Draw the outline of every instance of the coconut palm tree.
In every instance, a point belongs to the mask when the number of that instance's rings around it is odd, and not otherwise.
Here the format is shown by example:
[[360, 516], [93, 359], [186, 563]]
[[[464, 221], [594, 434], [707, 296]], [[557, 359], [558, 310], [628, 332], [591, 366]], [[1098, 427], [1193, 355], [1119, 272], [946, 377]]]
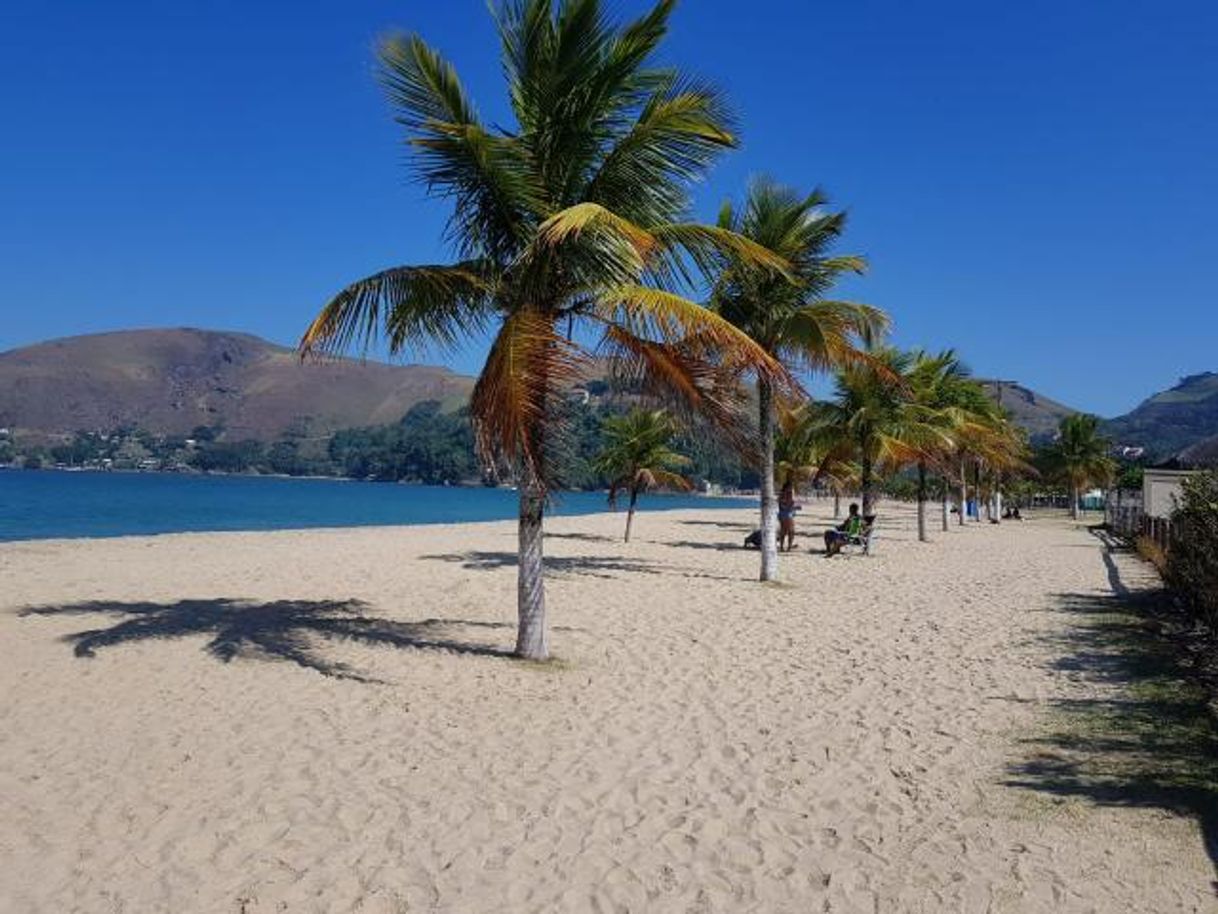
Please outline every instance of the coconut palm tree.
[[918, 455], [916, 462], [918, 476], [917, 491], [919, 540], [927, 541], [926, 508], [929, 496], [928, 475], [937, 471], [942, 477], [942, 530], [948, 530], [948, 478], [955, 466], [960, 465], [961, 499], [961, 517], [965, 502], [966, 468], [962, 454], [979, 464], [983, 463], [996, 473], [1025, 467], [1026, 443], [981, 384], [972, 379], [968, 369], [951, 349], [932, 355], [918, 350], [906, 379], [912, 409], [923, 411], [926, 420], [943, 428], [942, 440], [928, 439], [930, 447]]
[[687, 491], [694, 486], [676, 470], [691, 464], [689, 458], [674, 451], [670, 445], [677, 430], [671, 417], [663, 410], [648, 410], [636, 407], [624, 415], [605, 418], [603, 423], [604, 447], [595, 467], [609, 482], [609, 501], [616, 505], [617, 492], [629, 492], [629, 499], [624, 541], [629, 542], [638, 496], [649, 489], [664, 488]]
[[[855, 255], [830, 255], [845, 227], [846, 214], [824, 210], [827, 198], [818, 190], [806, 195], [767, 179], [758, 179], [750, 186], [745, 204], [739, 211], [729, 202], [721, 210], [718, 225], [723, 230], [745, 236], [790, 265], [789, 275], [778, 275], [738, 256], [723, 257], [710, 307], [750, 336], [769, 355], [792, 370], [832, 370], [867, 361], [858, 343], [870, 345], [887, 328], [887, 317], [876, 307], [824, 298], [842, 274], [864, 272], [865, 260]], [[776, 402], [782, 393], [769, 377], [759, 376], [756, 385], [758, 415], [757, 459], [760, 469], [762, 542], [760, 580], [776, 580], [778, 571], [775, 471]]]
[[774, 460], [776, 486], [780, 489], [788, 485], [797, 487], [808, 482], [814, 478], [824, 453], [823, 443], [815, 437], [815, 429], [809, 424], [807, 403], [800, 406], [780, 410], [776, 417], [776, 430]]
[[962, 527], [966, 522], [966, 512], [968, 500], [968, 469], [976, 464], [980, 453], [989, 452], [997, 459], [1003, 454], [1006, 435], [1002, 411], [980, 383], [967, 376], [967, 369], [962, 377], [952, 381], [941, 391], [942, 403], [955, 411], [960, 420], [954, 436], [956, 444], [955, 451], [944, 463], [944, 530], [947, 530], [947, 488], [946, 477], [953, 477], [959, 489], [959, 505], [958, 522]]
[[956, 419], [951, 410], [918, 402], [911, 386], [911, 375], [916, 364], [915, 355], [887, 347], [872, 350], [870, 361], [850, 366], [837, 373], [834, 396], [830, 400], [813, 404], [811, 408], [813, 420], [821, 429], [820, 433], [835, 442], [829, 458], [838, 464], [856, 460], [864, 517], [874, 514], [879, 474], [933, 460], [952, 445]]
[[1116, 463], [1109, 455], [1110, 442], [1099, 434], [1099, 418], [1089, 414], [1074, 414], [1061, 419], [1057, 439], [1051, 447], [1048, 454], [1050, 465], [1064, 480], [1069, 487], [1071, 495], [1071, 518], [1079, 519], [1082, 489], [1089, 484], [1103, 485], [1108, 483], [1115, 473]]
[[328, 302], [302, 337], [301, 352], [335, 352], [383, 338], [392, 354], [431, 344], [453, 346], [491, 331], [494, 339], [469, 404], [480, 452], [488, 465], [513, 467], [520, 495], [517, 654], [542, 660], [550, 654], [544, 595], [542, 531], [547, 494], [558, 484], [554, 454], [563, 429], [555, 404], [563, 387], [579, 376], [593, 341], [611, 358], [616, 372], [649, 393], [672, 395], [685, 407], [727, 424], [734, 420], [737, 401], [719, 381], [749, 370], [773, 385], [789, 383], [788, 375], [771, 355], [724, 319], [679, 293], [691, 284], [691, 265], [707, 270], [728, 252], [762, 270], [785, 271], [781, 258], [722, 228], [687, 222], [688, 188], [736, 139], [722, 99], [714, 89], [654, 60], [675, 2], [662, 0], [641, 17], [622, 26], [609, 21], [599, 0], [509, 0], [496, 13], [512, 119], [506, 126], [484, 123], [453, 67], [417, 35], [390, 36], [379, 48], [380, 78], [407, 140], [413, 171], [425, 187], [451, 204], [448, 234], [457, 258], [449, 264], [392, 267], [349, 285]]
[[[918, 350], [913, 355], [913, 360], [906, 377], [908, 397], [904, 407], [912, 413], [921, 412], [920, 419], [943, 430], [941, 437], [928, 437], [925, 447], [919, 448], [915, 458], [917, 474], [917, 525], [919, 542], [929, 541], [927, 528], [928, 476], [933, 469], [943, 470], [957, 445], [957, 434], [979, 419], [966, 409], [968, 397], [961, 387], [970, 383], [967, 369], [951, 349], [934, 355]], [[944, 485], [943, 526], [947, 530], [946, 489]]]

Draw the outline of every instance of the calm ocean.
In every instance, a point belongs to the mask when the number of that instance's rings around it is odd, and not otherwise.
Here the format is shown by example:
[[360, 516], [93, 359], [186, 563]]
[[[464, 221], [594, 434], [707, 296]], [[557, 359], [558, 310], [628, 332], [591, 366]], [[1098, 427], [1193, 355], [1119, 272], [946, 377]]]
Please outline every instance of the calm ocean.
[[[517, 493], [503, 489], [419, 486], [306, 479], [158, 474], [0, 470], [0, 541], [70, 537], [104, 537], [194, 531], [220, 531], [421, 524], [503, 520], [517, 517]], [[640, 498], [639, 510], [686, 508], [741, 507], [741, 500], [683, 495], [653, 495]], [[552, 513], [568, 515], [587, 514], [607, 510], [604, 493], [564, 493], [556, 499]]]

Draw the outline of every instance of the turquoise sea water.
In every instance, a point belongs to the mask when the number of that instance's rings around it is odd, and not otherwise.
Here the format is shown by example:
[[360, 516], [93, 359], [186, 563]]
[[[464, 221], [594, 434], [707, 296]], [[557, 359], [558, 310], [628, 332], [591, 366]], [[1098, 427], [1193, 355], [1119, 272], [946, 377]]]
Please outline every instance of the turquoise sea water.
[[[329, 480], [159, 474], [0, 470], [0, 541], [70, 537], [104, 537], [194, 531], [266, 530], [317, 527], [427, 524], [514, 519], [517, 512], [517, 493], [503, 489], [414, 486]], [[740, 500], [679, 495], [657, 495], [640, 498], [640, 511], [681, 508], [741, 507]], [[607, 510], [604, 493], [578, 493], [556, 496], [553, 513], [570, 515], [587, 514]]]

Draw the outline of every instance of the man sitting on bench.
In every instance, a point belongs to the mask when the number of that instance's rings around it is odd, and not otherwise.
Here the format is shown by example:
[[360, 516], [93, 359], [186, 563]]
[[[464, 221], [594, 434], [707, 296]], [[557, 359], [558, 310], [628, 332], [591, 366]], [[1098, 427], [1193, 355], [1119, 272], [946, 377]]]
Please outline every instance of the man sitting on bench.
[[865, 533], [864, 519], [859, 515], [859, 504], [851, 503], [848, 510], [848, 516], [843, 523], [824, 532], [826, 557], [831, 557], [839, 553], [845, 545], [855, 542], [859, 542]]

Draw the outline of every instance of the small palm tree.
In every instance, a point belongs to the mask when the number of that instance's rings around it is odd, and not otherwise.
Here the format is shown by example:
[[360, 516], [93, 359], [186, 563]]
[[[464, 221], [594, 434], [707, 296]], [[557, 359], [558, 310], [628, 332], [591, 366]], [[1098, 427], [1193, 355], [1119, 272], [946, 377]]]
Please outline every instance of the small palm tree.
[[390, 37], [379, 47], [380, 77], [413, 154], [413, 169], [426, 188], [452, 205], [448, 234], [458, 255], [453, 263], [389, 268], [344, 288], [325, 306], [302, 337], [301, 352], [335, 352], [382, 337], [392, 354], [430, 343], [451, 346], [491, 330], [494, 339], [469, 404], [480, 452], [488, 465], [513, 467], [519, 491], [517, 655], [538, 660], [549, 656], [543, 572], [543, 517], [548, 494], [556, 485], [556, 440], [564, 433], [557, 405], [564, 387], [580, 375], [589, 356], [583, 341], [597, 339], [619, 373], [650, 394], [675, 397], [686, 408], [727, 424], [735, 420], [735, 400], [719, 381], [747, 370], [771, 385], [792, 383], [788, 374], [770, 354], [725, 319], [683, 296], [690, 263], [709, 268], [725, 255], [781, 275], [787, 268], [779, 257], [723, 228], [687, 222], [688, 189], [721, 153], [737, 143], [720, 93], [654, 60], [675, 2], [662, 0], [640, 18], [619, 27], [607, 19], [599, 0], [508, 0], [496, 14], [513, 123], [500, 127], [484, 123], [451, 65], [416, 35]]
[[932, 469], [942, 468], [957, 445], [956, 434], [975, 418], [958, 405], [963, 399], [960, 388], [968, 382], [967, 370], [951, 349], [932, 355], [920, 350], [913, 353], [913, 361], [906, 378], [908, 386], [908, 409], [922, 411], [926, 420], [940, 427], [943, 433], [941, 438], [929, 440], [926, 447], [919, 449], [915, 459], [917, 474], [917, 525], [919, 542], [929, 541], [927, 526], [928, 476]]
[[863, 516], [874, 514], [879, 473], [912, 464], [950, 443], [950, 424], [941, 411], [924, 407], [911, 401], [907, 377], [913, 363], [913, 356], [889, 347], [872, 350], [870, 361], [849, 366], [837, 374], [833, 398], [811, 405], [812, 421], [819, 426], [821, 435], [833, 440], [832, 461], [839, 463], [858, 462]]
[[617, 492], [629, 492], [629, 499], [624, 541], [629, 542], [638, 496], [647, 490], [664, 488], [685, 491], [691, 490], [694, 486], [676, 470], [691, 464], [689, 458], [672, 450], [671, 443], [677, 430], [670, 416], [663, 410], [650, 411], [636, 407], [624, 415], [605, 418], [603, 423], [604, 447], [596, 466], [597, 471], [609, 480], [609, 501], [616, 505]]
[[777, 417], [777, 432], [775, 440], [774, 461], [776, 486], [780, 489], [790, 486], [797, 487], [814, 479], [824, 454], [823, 444], [816, 436], [808, 420], [808, 409], [805, 405], [781, 410]]
[[[933, 355], [917, 350], [906, 379], [911, 410], [920, 411], [926, 422], [942, 430], [942, 437], [928, 436], [915, 461], [917, 472], [918, 533], [920, 541], [928, 541], [926, 509], [929, 498], [928, 475], [936, 471], [943, 477], [942, 528], [948, 530], [947, 480], [962, 453], [967, 453], [979, 464], [984, 464], [996, 475], [1008, 470], [1025, 468], [1026, 445], [1017, 429], [1005, 416], [951, 349]], [[967, 485], [963, 466], [960, 472], [961, 486]], [[964, 511], [965, 493], [961, 492], [961, 518]]]
[[1110, 442], [1099, 434], [1099, 418], [1089, 414], [1073, 414], [1060, 420], [1058, 438], [1049, 450], [1050, 466], [1066, 481], [1071, 493], [1071, 517], [1077, 520], [1080, 516], [1080, 505], [1083, 487], [1094, 484], [1099, 485], [1107, 484], [1115, 474], [1116, 462], [1109, 456]]
[[[945, 477], [953, 477], [959, 488], [959, 503], [958, 524], [965, 525], [968, 500], [968, 470], [970, 465], [976, 466], [986, 452], [998, 460], [1004, 452], [1004, 443], [1008, 436], [1002, 411], [981, 384], [966, 376], [950, 382], [941, 392], [942, 402], [959, 416], [960, 420], [954, 436], [956, 444], [953, 454], [947, 455], [944, 466]], [[944, 529], [947, 530], [945, 500]], [[979, 490], [973, 494], [979, 499]], [[945, 481], [944, 498], [947, 487]]]
[[[806, 195], [763, 178], [751, 184], [743, 210], [737, 211], [730, 202], [723, 207], [718, 224], [720, 229], [744, 236], [790, 265], [788, 275], [777, 275], [735, 255], [723, 258], [713, 292], [711, 307], [755, 341], [767, 354], [792, 370], [833, 370], [867, 361], [857, 344], [876, 340], [888, 326], [887, 317], [875, 307], [824, 298], [842, 274], [863, 272], [866, 263], [860, 256], [829, 254], [845, 228], [846, 214], [824, 210], [826, 199], [819, 190]], [[757, 449], [761, 486], [761, 581], [777, 579], [777, 504], [775, 478], [776, 401], [781, 393], [768, 376], [756, 379], [759, 417]]]

